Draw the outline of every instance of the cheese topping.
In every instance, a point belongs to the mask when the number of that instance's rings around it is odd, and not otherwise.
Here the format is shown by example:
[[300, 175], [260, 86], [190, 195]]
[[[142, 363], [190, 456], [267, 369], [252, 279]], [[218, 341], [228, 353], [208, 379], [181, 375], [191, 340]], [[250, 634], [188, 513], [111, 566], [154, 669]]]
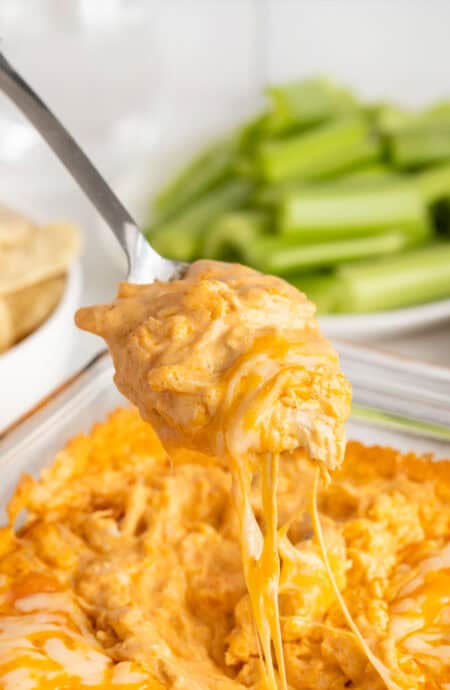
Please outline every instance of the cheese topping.
[[351, 615], [340, 591], [330, 564], [318, 511], [317, 501], [319, 477], [318, 471], [316, 471], [313, 494], [312, 509], [312, 516], [314, 528], [319, 544], [321, 553], [330, 582], [344, 617], [350, 629], [351, 629], [368, 659], [386, 685], [389, 690], [399, 690], [400, 686], [394, 681], [389, 670], [372, 652]]
[[[157, 690], [162, 687], [135, 663], [125, 662], [114, 664], [92, 633], [87, 620], [68, 592], [50, 591], [60, 587], [51, 575], [44, 577], [38, 573], [29, 572], [26, 577], [4, 585], [9, 595], [0, 612], [0, 687], [4, 689], [23, 690], [58, 690], [62, 687], [79, 688], [88, 687], [97, 690], [105, 690], [113, 684], [120, 690]], [[49, 591], [26, 594], [28, 587], [32, 592], [35, 586]], [[15, 598], [18, 583], [23, 592]]]
[[[131, 409], [114, 412], [108, 421], [70, 442], [38, 481], [24, 477], [9, 507], [11, 525], [24, 507], [29, 515], [25, 525], [17, 534], [9, 527], [0, 532], [0, 689], [33, 690], [87, 689], [150, 690], [229, 690], [266, 688], [274, 667], [274, 682], [281, 686], [283, 659], [288, 687], [297, 690], [349, 688], [419, 690], [444, 689], [449, 677], [448, 563], [450, 543], [450, 462], [434, 462], [349, 442], [344, 463], [331, 482], [317, 487], [317, 512], [312, 511], [317, 541], [299, 498], [299, 485], [309, 492], [317, 471], [303, 455], [285, 462], [268, 453], [260, 475], [251, 479], [216, 463], [185, 449], [166, 455], [149, 425]], [[243, 564], [240, 555], [242, 525], [229, 504], [232, 490], [237, 504], [247, 495], [244, 511], [251, 555]], [[254, 618], [263, 607], [261, 645], [265, 643], [274, 663], [264, 670], [259, 660]], [[283, 657], [277, 657], [277, 619], [283, 647]], [[276, 572], [278, 596], [265, 568]], [[274, 525], [278, 525], [278, 560], [274, 548]], [[240, 493], [239, 479], [250, 484]], [[276, 501], [272, 507], [272, 488], [276, 486]], [[259, 588], [261, 599], [250, 601]]]
[[437, 555], [430, 554], [418, 561], [416, 553], [407, 553], [401, 572], [397, 575], [402, 583], [389, 606], [393, 615], [391, 621], [391, 632], [401, 649], [414, 655], [424, 667], [432, 668], [438, 663], [450, 668], [450, 543], [443, 549], [438, 551]]

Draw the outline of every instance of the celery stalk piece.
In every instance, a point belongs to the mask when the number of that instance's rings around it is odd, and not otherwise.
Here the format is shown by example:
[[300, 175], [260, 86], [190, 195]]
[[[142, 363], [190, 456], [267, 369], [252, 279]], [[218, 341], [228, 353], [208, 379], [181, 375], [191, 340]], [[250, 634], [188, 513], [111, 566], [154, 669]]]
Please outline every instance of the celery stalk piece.
[[243, 248], [243, 256], [246, 263], [263, 272], [283, 275], [287, 275], [315, 269], [332, 267], [341, 263], [389, 254], [402, 250], [408, 245], [408, 238], [400, 231], [392, 231], [380, 235], [365, 237], [345, 239], [315, 244], [298, 244], [293, 238], [275, 237], [264, 237], [256, 240]]
[[394, 257], [383, 258], [373, 262], [364, 262], [354, 265], [342, 266], [338, 269], [339, 287], [336, 305], [337, 311], [341, 313], [364, 313], [405, 307], [450, 296], [450, 242], [434, 244], [426, 247], [409, 251]]
[[335, 274], [319, 272], [314, 274], [309, 273], [301, 274], [289, 277], [289, 282], [306, 295], [316, 306], [318, 314], [325, 314], [334, 312], [336, 299], [338, 282]]
[[160, 190], [153, 201], [154, 222], [160, 222], [170, 217], [230, 176], [237, 148], [236, 137], [230, 137], [215, 142], [199, 154], [178, 173], [167, 186]]
[[236, 137], [238, 144], [232, 166], [232, 171], [239, 176], [253, 178], [257, 177], [257, 171], [255, 167], [254, 153], [254, 148], [264, 137], [264, 128], [265, 112], [247, 121], [240, 127], [236, 131]]
[[279, 231], [286, 236], [295, 236], [299, 242], [305, 243], [361, 237], [378, 234], [391, 229], [402, 230], [411, 237], [411, 242], [422, 240], [431, 234], [431, 225], [429, 212], [420, 194], [415, 186], [407, 183], [400, 183], [391, 185], [379, 185], [349, 188], [343, 185], [337, 185], [333, 188], [318, 188], [300, 191], [295, 195], [288, 196], [280, 205], [279, 222]]
[[283, 199], [291, 195], [296, 195], [306, 188], [306, 190], [310, 189], [312, 184], [311, 182], [307, 182], [303, 179], [297, 179], [295, 178], [282, 181], [283, 182], [264, 184], [256, 189], [254, 197], [255, 202], [264, 206], [273, 206], [277, 204]]
[[375, 104], [370, 107], [370, 116], [376, 129], [385, 135], [389, 134], [409, 125], [414, 119], [415, 115], [412, 113], [396, 105], [389, 103], [378, 103], [380, 104]]
[[381, 107], [374, 118], [374, 123], [379, 132], [386, 137], [387, 151], [388, 157], [397, 168], [404, 169], [412, 169], [431, 164], [438, 163], [450, 158], [450, 104], [446, 102], [440, 102], [429, 108], [416, 112], [403, 112], [391, 106]]
[[360, 116], [338, 120], [319, 126], [303, 134], [283, 139], [262, 142], [256, 152], [256, 165], [263, 179], [270, 182], [277, 182], [290, 178], [302, 178], [306, 180], [312, 180], [336, 174], [340, 171], [371, 161], [377, 160], [380, 154], [380, 143], [373, 135], [366, 120]]
[[425, 202], [429, 204], [444, 198], [450, 197], [450, 162], [445, 164], [427, 169], [414, 177], [414, 180]]
[[257, 178], [257, 170], [256, 172], [254, 157], [248, 153], [242, 152], [237, 154], [233, 162], [232, 170], [235, 175], [242, 177], [246, 177], [250, 179]]
[[264, 213], [253, 210], [227, 213], [219, 217], [204, 236], [201, 254], [206, 258], [227, 261], [240, 261], [244, 252], [242, 248], [250, 244], [269, 229], [269, 217]]
[[270, 86], [267, 91], [271, 106], [264, 123], [266, 130], [271, 133], [280, 133], [294, 127], [305, 128], [331, 118], [335, 118], [349, 112], [355, 111], [358, 107], [358, 103], [353, 94], [347, 89], [339, 86], [324, 78], [318, 78], [309, 80], [290, 82], [282, 85]]
[[422, 166], [438, 163], [450, 158], [450, 119], [446, 122], [434, 121], [433, 119], [397, 131], [388, 138], [388, 151], [390, 159], [395, 166], [401, 169], [412, 169]]
[[422, 117], [427, 119], [444, 120], [450, 121], [450, 101], [447, 100], [443, 101], [439, 101], [435, 103], [431, 106], [422, 111]]
[[152, 228], [146, 233], [155, 249], [163, 255], [180, 261], [189, 261], [197, 257], [201, 242], [201, 236], [206, 227], [220, 214], [226, 211], [242, 207], [248, 200], [253, 188], [252, 184], [246, 180], [234, 179], [226, 181], [220, 186], [210, 191], [186, 209], [168, 221]]
[[338, 177], [335, 181], [344, 183], [366, 181], [375, 182], [388, 180], [391, 181], [395, 178], [399, 178], [398, 173], [385, 163], [375, 162], [357, 168], [348, 172], [345, 172]]
[[269, 206], [277, 204], [290, 196], [300, 195], [303, 191], [329, 189], [337, 189], [343, 187], [353, 190], [367, 187], [372, 189], [382, 185], [391, 184], [395, 181], [400, 181], [404, 179], [401, 174], [384, 164], [380, 163], [370, 163], [346, 172], [342, 172], [339, 176], [315, 181], [307, 181], [295, 178], [276, 183], [264, 184], [256, 190], [254, 197], [255, 203]]
[[448, 123], [450, 120], [450, 103], [446, 101], [439, 102], [428, 108], [418, 111], [411, 111], [391, 103], [383, 103], [373, 104], [366, 107], [366, 111], [374, 124], [379, 131], [384, 134], [393, 134], [397, 132], [411, 128], [441, 123]]
[[236, 132], [236, 139], [237, 137], [239, 151], [244, 152], [253, 148], [255, 144], [265, 133], [265, 125], [266, 113], [264, 112], [244, 122], [244, 124], [239, 127]]

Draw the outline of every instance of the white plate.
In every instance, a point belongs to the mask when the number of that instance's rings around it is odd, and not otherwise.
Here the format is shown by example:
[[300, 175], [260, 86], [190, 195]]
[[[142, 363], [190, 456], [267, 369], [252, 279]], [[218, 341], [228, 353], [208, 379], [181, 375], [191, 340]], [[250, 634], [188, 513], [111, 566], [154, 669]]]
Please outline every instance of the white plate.
[[[423, 330], [430, 326], [450, 319], [450, 298], [406, 308], [366, 314], [333, 315], [320, 317], [319, 321], [324, 333], [330, 337], [348, 338], [360, 340], [367, 339], [374, 340], [409, 332]], [[165, 156], [160, 159], [152, 160], [118, 180], [115, 189], [138, 223], [144, 223], [152, 193], [158, 186], [162, 171], [166, 172], [174, 167], [172, 157]], [[105, 249], [113, 262], [124, 271], [126, 267], [126, 263], [121, 249], [105, 224], [101, 221], [103, 229]], [[159, 174], [152, 176], [151, 172], [156, 170]]]
[[330, 337], [340, 337], [356, 339], [369, 339], [373, 340], [387, 336], [391, 336], [413, 331], [423, 330], [430, 326], [450, 319], [450, 299], [446, 299], [397, 310], [390, 310], [369, 314], [325, 316], [319, 319], [323, 332]]

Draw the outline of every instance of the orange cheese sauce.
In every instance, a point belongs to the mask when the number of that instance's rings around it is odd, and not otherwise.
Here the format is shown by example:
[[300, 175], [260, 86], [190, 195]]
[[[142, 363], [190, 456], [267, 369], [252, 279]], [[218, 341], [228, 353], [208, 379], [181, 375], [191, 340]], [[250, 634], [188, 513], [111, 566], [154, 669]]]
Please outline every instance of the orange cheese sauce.
[[[69, 442], [37, 481], [24, 476], [9, 506], [10, 525], [0, 530], [0, 688], [4, 690], [167, 689], [198, 690], [263, 689], [270, 682], [261, 663], [253, 612], [263, 606], [268, 628], [260, 639], [275, 639], [278, 623], [283, 654], [270, 646], [276, 683], [280, 684], [280, 657], [285, 664], [288, 687], [296, 690], [357, 688], [364, 690], [381, 690], [386, 687], [349, 629], [333, 592], [298, 486], [310, 487], [316, 470], [304, 455], [277, 464], [269, 454], [261, 472], [234, 501], [249, 500], [249, 511], [264, 537], [259, 561], [241, 559], [241, 526], [237, 512], [230, 507], [230, 493], [238, 491], [232, 468], [180, 448], [169, 458], [149, 424], [142, 421], [135, 409], [115, 411], [108, 420]], [[402, 690], [447, 690], [450, 675], [449, 634], [450, 464], [350, 442], [342, 465], [329, 484], [320, 487], [318, 503], [328, 556], [335, 580], [353, 618], [370, 647]], [[27, 517], [24, 526], [15, 531], [16, 517], [25, 509]], [[267, 571], [276, 573], [278, 593], [272, 586]], [[251, 599], [258, 590], [263, 599], [253, 603]]]

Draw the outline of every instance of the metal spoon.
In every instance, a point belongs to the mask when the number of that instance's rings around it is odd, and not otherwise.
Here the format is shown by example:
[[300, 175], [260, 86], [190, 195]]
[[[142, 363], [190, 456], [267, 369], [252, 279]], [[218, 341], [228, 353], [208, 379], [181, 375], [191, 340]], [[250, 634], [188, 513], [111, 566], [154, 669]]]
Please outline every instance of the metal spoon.
[[132, 283], [150, 283], [156, 280], [168, 281], [181, 277], [186, 269], [187, 265], [163, 257], [152, 248], [127, 210], [70, 134], [40, 98], [18, 73], [0, 51], [0, 88], [15, 104], [38, 131], [107, 223], [125, 252], [128, 260], [128, 271], [127, 280]]

